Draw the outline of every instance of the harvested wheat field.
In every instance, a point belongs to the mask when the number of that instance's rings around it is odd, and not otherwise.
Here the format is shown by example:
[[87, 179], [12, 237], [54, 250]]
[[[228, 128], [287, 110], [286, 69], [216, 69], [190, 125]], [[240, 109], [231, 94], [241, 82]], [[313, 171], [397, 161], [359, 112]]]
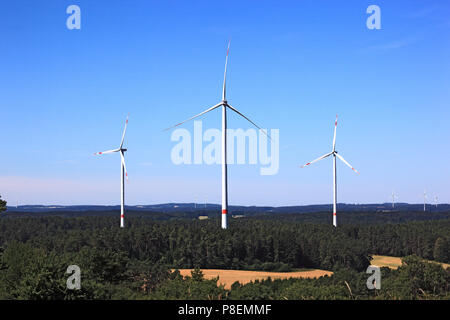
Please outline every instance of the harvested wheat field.
[[[388, 267], [392, 269], [396, 269], [400, 266], [402, 265], [401, 258], [399, 257], [386, 256], [376, 255], [372, 255], [373, 259], [372, 261], [371, 259], [371, 265], [374, 265], [380, 267]], [[436, 262], [434, 261], [429, 261], [427, 262], [433, 263], [437, 263], [441, 265], [445, 268], [446, 268], [450, 267], [450, 264]]]
[[397, 269], [402, 264], [401, 262], [401, 258], [397, 257], [385, 256], [376, 255], [372, 255], [373, 259], [372, 261], [371, 259], [371, 265], [372, 265], [380, 267], [388, 267], [392, 269]]
[[[201, 269], [205, 279], [211, 279], [219, 277], [218, 284], [223, 284], [226, 289], [230, 289], [232, 284], [237, 281], [244, 284], [257, 280], [263, 280], [269, 278], [276, 279], [299, 278], [318, 278], [326, 275], [331, 276], [332, 272], [318, 269], [305, 271], [287, 272], [272, 272], [256, 271], [234, 270], [210, 269]], [[194, 269], [179, 269], [181, 275], [186, 276], [191, 276], [191, 271]]]

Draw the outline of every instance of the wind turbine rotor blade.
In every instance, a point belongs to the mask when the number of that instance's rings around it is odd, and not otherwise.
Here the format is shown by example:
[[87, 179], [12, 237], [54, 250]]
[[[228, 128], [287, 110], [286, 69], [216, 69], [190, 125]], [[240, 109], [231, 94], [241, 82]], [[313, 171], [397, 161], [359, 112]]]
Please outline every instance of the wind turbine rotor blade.
[[333, 149], [331, 150], [335, 151], [336, 135], [337, 124], [337, 120], [338, 116], [336, 114], [335, 126], [334, 130], [333, 145]]
[[122, 148], [123, 144], [126, 131], [128, 123], [129, 114], [128, 113], [126, 120], [124, 129], [121, 141], [120, 148]]
[[123, 153], [124, 152], [120, 152], [122, 165], [123, 165], [124, 169], [127, 182], [128, 182], [128, 178], [127, 171], [125, 163], [125, 161]]
[[115, 150], [111, 150], [100, 152], [94, 153], [94, 155], [99, 155], [112, 153], [120, 151], [120, 149], [113, 149]]
[[230, 104], [225, 105], [235, 112], [241, 116], [252, 124], [257, 128], [263, 132], [270, 140], [272, 140], [271, 138], [266, 131], [261, 128], [248, 118], [233, 107]]
[[223, 96], [222, 98], [225, 102], [226, 98], [226, 79], [227, 67], [228, 59], [230, 44], [231, 40], [229, 40], [227, 50], [226, 59], [224, 75], [223, 90]]
[[194, 119], [202, 115], [219, 107], [224, 103], [220, 102], [221, 103], [217, 104], [210, 108], [192, 117], [177, 124], [168, 128], [164, 129], [164, 131], [166, 131], [170, 129], [174, 128], [184, 123]]
[[319, 161], [333, 154], [331, 153], [333, 152], [326, 154], [310, 162], [306, 163], [306, 164], [301, 166], [301, 168], [303, 168], [309, 165]]
[[337, 153], [336, 152], [336, 156], [342, 161], [355, 172], [358, 174], [360, 174], [357, 170], [350, 165], [342, 156]]

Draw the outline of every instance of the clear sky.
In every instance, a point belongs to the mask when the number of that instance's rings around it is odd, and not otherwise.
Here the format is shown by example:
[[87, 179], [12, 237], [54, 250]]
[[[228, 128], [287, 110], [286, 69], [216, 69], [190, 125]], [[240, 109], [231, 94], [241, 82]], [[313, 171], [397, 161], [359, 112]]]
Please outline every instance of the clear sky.
[[[163, 129], [202, 111], [220, 101], [227, 41], [231, 38], [227, 85], [228, 102], [265, 129], [279, 129], [280, 165], [278, 175], [260, 176], [260, 165], [229, 165], [229, 204], [234, 205], [292, 205], [332, 203], [332, 162], [331, 157], [301, 170], [299, 166], [331, 150], [334, 120], [338, 113], [337, 150], [362, 174], [356, 175], [342, 163], [338, 163], [338, 201], [349, 203], [387, 202], [393, 189], [401, 202], [420, 203], [425, 188], [431, 198], [435, 193], [441, 202], [450, 202], [450, 107], [450, 3], [446, 1], [177, 1], [89, 1], [63, 0], [31, 1], [17, 0], [2, 3], [0, 7], [0, 96], [2, 144], [0, 160], [0, 195], [12, 204], [120, 204], [120, 158], [117, 153], [96, 158], [92, 153], [118, 147], [127, 112], [130, 116], [125, 145], [129, 182], [126, 186], [126, 202], [131, 205], [170, 202], [198, 202], [221, 203], [220, 165], [174, 165], [171, 160], [171, 132]], [[81, 7], [81, 30], [68, 30], [66, 9], [71, 3]], [[368, 5], [377, 4], [381, 10], [381, 30], [369, 30], [366, 25]], [[203, 117], [203, 129], [220, 128], [220, 111], [214, 110]], [[251, 124], [229, 112], [228, 127], [249, 129]], [[182, 126], [192, 132], [194, 124], [190, 122]]]

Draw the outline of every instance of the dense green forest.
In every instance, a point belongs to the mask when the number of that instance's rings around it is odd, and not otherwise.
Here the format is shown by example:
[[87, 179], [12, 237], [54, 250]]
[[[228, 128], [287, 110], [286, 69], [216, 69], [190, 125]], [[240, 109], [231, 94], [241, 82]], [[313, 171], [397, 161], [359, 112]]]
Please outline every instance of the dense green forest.
[[[339, 225], [372, 224], [399, 223], [413, 221], [428, 221], [435, 220], [450, 219], [450, 210], [434, 211], [390, 211], [386, 212], [378, 211], [340, 211], [338, 215]], [[332, 224], [332, 216], [329, 211], [305, 212], [298, 211], [288, 212], [277, 212], [257, 211], [257, 208], [248, 208], [244, 210], [232, 211], [233, 215], [242, 215], [248, 218], [255, 218], [267, 220], [280, 220], [313, 223], [317, 223]], [[192, 208], [188, 211], [172, 211], [168, 212], [148, 210], [126, 210], [126, 214], [127, 218], [144, 218], [157, 221], [188, 220], [196, 219], [200, 216], [207, 216], [211, 219], [221, 219], [220, 209], [204, 209], [200, 208], [195, 211]], [[3, 213], [0, 217], [16, 218], [39, 217], [64, 217], [68, 218], [85, 217], [93, 216], [98, 217], [113, 217], [117, 218], [119, 209], [71, 211], [72, 210], [53, 210], [47, 211], [17, 211], [9, 210]]]
[[[288, 215], [277, 219], [259, 218], [232, 219], [227, 230], [220, 229], [218, 220], [182, 220], [160, 221], [136, 217], [127, 219], [127, 228], [119, 229], [117, 217], [29, 217], [0, 219], [0, 298], [5, 299], [251, 299], [355, 299], [380, 298], [384, 299], [449, 298], [450, 270], [444, 270], [440, 265], [424, 262], [421, 258], [450, 263], [450, 219], [393, 223], [343, 224], [337, 228], [324, 223], [299, 221]], [[178, 268], [209, 268], [284, 271], [300, 268], [317, 268], [335, 271], [332, 276], [315, 279], [268, 280], [244, 285], [235, 284], [230, 291], [218, 286], [216, 280], [204, 280], [199, 270], [187, 279], [169, 270]], [[370, 254], [406, 256], [403, 266], [397, 270], [383, 269], [383, 288], [374, 292], [366, 288], [367, 275], [365, 271], [370, 262]], [[78, 265], [82, 271], [82, 290], [68, 290], [66, 286], [68, 265]]]

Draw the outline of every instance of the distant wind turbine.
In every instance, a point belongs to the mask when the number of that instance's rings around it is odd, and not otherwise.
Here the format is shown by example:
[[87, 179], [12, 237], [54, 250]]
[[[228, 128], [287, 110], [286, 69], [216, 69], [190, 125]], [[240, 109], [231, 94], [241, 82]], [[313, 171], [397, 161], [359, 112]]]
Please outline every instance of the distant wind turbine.
[[435, 206], [437, 209], [438, 205], [438, 196], [436, 195], [434, 195], [434, 200]]
[[423, 194], [424, 200], [424, 213], [426, 210], [426, 204], [427, 194], [425, 189]]
[[394, 192], [393, 190], [391, 195], [392, 199], [392, 208], [396, 207], [395, 206], [395, 201], [396, 197], [398, 200], [398, 197]]
[[336, 228], [337, 226], [337, 187], [336, 164], [336, 157], [337, 157], [355, 172], [358, 174], [360, 173], [355, 169], [340, 155], [338, 153], [335, 149], [336, 139], [337, 118], [337, 114], [336, 116], [333, 141], [332, 150], [333, 151], [320, 157], [312, 161], [307, 163], [300, 168], [302, 168], [319, 161], [330, 156], [331, 155], [333, 155], [334, 159], [333, 160], [333, 224]]
[[257, 128], [262, 131], [270, 138], [261, 128], [252, 121], [229, 104], [226, 99], [226, 79], [228, 58], [230, 43], [229, 41], [228, 45], [225, 66], [223, 86], [222, 95], [222, 100], [221, 102], [198, 114], [173, 126], [166, 129], [165, 130], [171, 129], [196, 118], [217, 108], [222, 107], [222, 214], [221, 227], [226, 230], [227, 226], [228, 200], [227, 183], [227, 138], [226, 134], [227, 128], [227, 118], [226, 114], [227, 108], [235, 112], [255, 126]]
[[110, 150], [102, 152], [95, 153], [94, 155], [99, 155], [111, 153], [120, 152], [121, 160], [121, 212], [120, 227], [124, 229], [124, 195], [125, 197], [124, 190], [124, 172], [127, 180], [128, 182], [128, 177], [125, 163], [124, 154], [127, 150], [128, 149], [123, 148], [123, 145], [126, 131], [128, 122], [128, 116], [127, 116], [123, 133], [120, 145], [118, 149]]

